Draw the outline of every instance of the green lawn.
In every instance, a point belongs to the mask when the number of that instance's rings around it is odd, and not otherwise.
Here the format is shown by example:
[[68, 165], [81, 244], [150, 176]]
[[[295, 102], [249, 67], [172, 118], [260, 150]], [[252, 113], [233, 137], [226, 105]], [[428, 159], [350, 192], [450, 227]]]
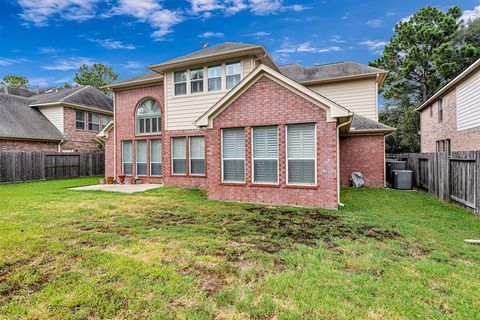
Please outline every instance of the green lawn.
[[470, 213], [456, 206], [445, 204], [421, 192], [404, 192], [386, 189], [343, 189], [342, 200], [347, 206], [338, 211], [280, 208], [208, 201], [202, 191], [173, 188], [164, 188], [131, 195], [93, 191], [70, 191], [67, 187], [97, 183], [97, 178], [0, 185], [0, 318], [60, 319], [125, 318], [196, 319], [480, 319], [480, 246], [463, 244], [464, 238], [480, 238], [480, 222]]

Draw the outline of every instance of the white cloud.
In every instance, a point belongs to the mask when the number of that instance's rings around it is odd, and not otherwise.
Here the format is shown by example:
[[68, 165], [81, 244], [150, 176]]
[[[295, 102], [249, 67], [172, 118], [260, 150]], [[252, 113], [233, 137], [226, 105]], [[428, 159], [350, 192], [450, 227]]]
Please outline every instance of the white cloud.
[[225, 3], [227, 4], [226, 11], [227, 14], [232, 15], [237, 13], [249, 7], [248, 6], [244, 1], [245, 0], [229, 0]]
[[217, 0], [189, 0], [191, 7], [192, 12], [196, 14], [200, 14], [206, 12], [218, 10], [223, 9], [226, 7]]
[[389, 43], [384, 41], [378, 40], [367, 40], [359, 43], [359, 45], [366, 46], [369, 51], [375, 54], [379, 54], [382, 53], [384, 46]]
[[130, 70], [139, 69], [143, 69], [144, 67], [144, 65], [137, 61], [127, 61], [125, 64], [121, 64], [121, 67], [124, 69]]
[[259, 31], [257, 32], [246, 34], [243, 36], [258, 38], [265, 37], [271, 35], [271, 33], [262, 31]]
[[465, 10], [459, 20], [463, 21], [467, 23], [476, 19], [480, 18], [480, 6], [476, 6], [473, 10]]
[[337, 35], [333, 35], [330, 40], [331, 42], [338, 43], [344, 43], [347, 41], [345, 40], [344, 40], [340, 37], [342, 36]]
[[65, 20], [82, 21], [94, 18], [96, 14], [96, 8], [100, 0], [19, 0], [18, 3], [22, 9], [22, 13], [20, 13], [20, 17], [28, 24], [33, 23], [34, 25], [39, 27], [48, 25], [48, 20], [53, 17], [58, 17]]
[[51, 79], [50, 79], [38, 77], [36, 78], [30, 78], [29, 81], [30, 87], [36, 88], [47, 87], [50, 85], [51, 81]]
[[324, 53], [340, 51], [343, 49], [337, 46], [321, 47], [322, 48], [313, 46], [311, 42], [309, 41], [298, 44], [290, 44], [287, 38], [280, 48], [275, 51], [276, 54], [279, 61], [283, 62], [287, 61], [289, 57], [293, 54], [298, 53]]
[[368, 21], [367, 20], [366, 24], [371, 27], [374, 28], [378, 28], [382, 27], [382, 20], [380, 19], [373, 19]]
[[48, 65], [42, 66], [42, 69], [47, 70], [64, 71], [75, 70], [79, 68], [80, 66], [85, 65], [92, 65], [94, 61], [89, 58], [83, 57], [72, 57], [70, 58], [65, 58], [57, 59], [52, 65]]
[[207, 31], [209, 32], [205, 32], [199, 35], [200, 38], [220, 38], [224, 37], [224, 34], [220, 32], [215, 32]]
[[43, 54], [51, 55], [52, 54], [56, 54], [57, 52], [57, 50], [53, 48], [49, 47], [45, 47], [43, 48], [39, 48], [39, 49], [38, 53]]
[[283, 0], [187, 0], [191, 3], [190, 14], [197, 15], [207, 18], [218, 12], [227, 14], [228, 15], [232, 15], [244, 10], [250, 10], [255, 15], [268, 15], [288, 11], [294, 11], [299, 12], [308, 9], [306, 6], [299, 4], [285, 5]]
[[14, 64], [16, 64], [24, 62], [30, 62], [30, 60], [23, 58], [16, 59], [8, 58], [4, 58], [0, 57], [0, 66], [8, 66]]
[[131, 44], [127, 44], [120, 41], [109, 38], [107, 39], [88, 39], [89, 41], [97, 43], [99, 45], [104, 48], [109, 49], [127, 49], [132, 50], [137, 48], [135, 46]]
[[394, 11], [388, 11], [386, 14], [387, 18], [388, 16], [392, 16], [396, 15], [396, 12]]

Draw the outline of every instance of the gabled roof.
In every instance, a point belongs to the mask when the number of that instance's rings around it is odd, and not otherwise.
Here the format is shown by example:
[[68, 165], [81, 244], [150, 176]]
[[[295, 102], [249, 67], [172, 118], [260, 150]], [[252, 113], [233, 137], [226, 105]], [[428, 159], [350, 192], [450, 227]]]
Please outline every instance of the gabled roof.
[[350, 61], [346, 61], [342, 62], [339, 62], [313, 66], [309, 67], [294, 63], [279, 66], [281, 72], [288, 77], [298, 82], [303, 84], [339, 80], [350, 78], [358, 78], [379, 75], [382, 77], [380, 83], [382, 83], [387, 73], [385, 70], [372, 67], [362, 64]]
[[113, 100], [92, 86], [80, 86], [74, 88], [66, 89], [54, 92], [36, 95], [31, 97], [33, 101], [29, 106], [42, 107], [52, 105], [70, 105], [78, 107], [82, 107], [88, 109], [103, 111], [113, 112]]
[[266, 76], [277, 83], [300, 95], [318, 106], [327, 110], [327, 117], [329, 121], [337, 121], [333, 118], [349, 118], [352, 114], [348, 109], [317, 93], [301, 85], [280, 73], [262, 64], [257, 67], [224, 96], [205, 113], [195, 121], [195, 125], [200, 127], [205, 126], [211, 126], [213, 118], [226, 108], [232, 102], [263, 76]]
[[370, 119], [355, 113], [353, 115], [352, 124], [351, 122], [349, 133], [371, 133], [373, 132], [386, 133], [395, 131], [396, 129], [387, 125], [381, 123]]
[[37, 93], [28, 90], [17, 88], [6, 86], [0, 86], [0, 93], [8, 94], [25, 97], [30, 97], [36, 94]]
[[45, 141], [43, 140], [60, 141], [66, 138], [61, 133], [41, 112], [34, 108], [29, 107], [29, 104], [34, 101], [30, 98], [0, 93], [0, 138], [38, 140]]
[[114, 89], [127, 88], [133, 86], [137, 86], [143, 84], [149, 84], [163, 81], [163, 75], [153, 71], [148, 71], [148, 72], [129, 78], [122, 80], [117, 81], [104, 87], [105, 88], [110, 89]]
[[265, 63], [274, 69], [278, 69], [276, 64], [262, 45], [257, 45], [232, 42], [225, 42], [211, 47], [207, 47], [189, 54], [172, 59], [159, 64], [148, 66], [149, 69], [161, 73], [165, 70], [195, 64], [200, 64], [215, 60], [238, 57], [251, 54], [255, 55]]
[[467, 77], [478, 69], [480, 69], [480, 59], [476, 61], [456, 77], [442, 88], [438, 91], [431, 97], [421, 104], [416, 110], [416, 111], [420, 111], [442, 96], [442, 95], [446, 93], [455, 86], [461, 82]]

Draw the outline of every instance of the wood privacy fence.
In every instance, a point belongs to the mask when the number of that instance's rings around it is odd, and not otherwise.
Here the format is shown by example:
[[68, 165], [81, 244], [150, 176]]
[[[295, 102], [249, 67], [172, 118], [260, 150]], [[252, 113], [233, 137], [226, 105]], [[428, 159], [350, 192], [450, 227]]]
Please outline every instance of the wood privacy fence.
[[407, 170], [413, 170], [414, 182], [415, 186], [426, 190], [431, 194], [447, 202], [455, 202], [472, 211], [480, 218], [480, 151], [461, 151], [459, 152], [452, 152], [450, 156], [446, 152], [434, 153], [419, 153], [397, 154], [386, 155], [389, 158], [394, 158], [400, 160], [406, 161]]
[[0, 152], [0, 183], [5, 182], [16, 182], [53, 179], [101, 175], [104, 174], [104, 153], [56, 153], [34, 152]]

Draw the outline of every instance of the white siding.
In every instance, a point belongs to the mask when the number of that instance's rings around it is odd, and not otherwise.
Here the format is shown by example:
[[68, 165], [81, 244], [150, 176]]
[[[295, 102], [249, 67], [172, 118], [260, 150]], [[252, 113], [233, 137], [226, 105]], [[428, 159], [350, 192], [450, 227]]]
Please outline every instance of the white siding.
[[351, 111], [373, 120], [378, 121], [378, 93], [377, 91], [376, 78], [368, 79], [345, 81], [334, 82], [307, 86], [314, 91], [345, 107]]
[[54, 107], [45, 107], [39, 108], [40, 112], [63, 134], [64, 132], [64, 110], [63, 106], [56, 106]]
[[456, 89], [456, 98], [457, 104], [456, 108], [457, 116], [457, 131], [480, 127], [480, 68], [468, 78], [458, 85]]
[[[166, 130], [175, 130], [194, 129], [197, 127], [192, 123], [196, 120], [219, 100], [229, 91], [223, 90], [218, 92], [208, 93], [189, 94], [182, 96], [174, 96], [173, 79], [173, 72], [167, 72], [165, 81], [166, 89], [166, 97], [167, 101], [166, 105]], [[253, 70], [253, 58], [241, 58], [242, 66], [242, 79]], [[223, 89], [225, 87], [225, 82], [223, 77], [222, 82]], [[208, 88], [204, 82], [204, 89]]]

